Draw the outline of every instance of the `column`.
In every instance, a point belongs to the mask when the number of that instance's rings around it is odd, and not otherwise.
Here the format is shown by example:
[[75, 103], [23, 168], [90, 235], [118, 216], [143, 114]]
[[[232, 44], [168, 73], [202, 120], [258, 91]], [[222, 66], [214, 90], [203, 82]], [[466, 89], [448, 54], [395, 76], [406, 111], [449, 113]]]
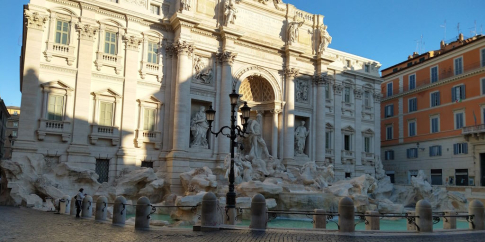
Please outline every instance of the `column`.
[[125, 44], [125, 69], [124, 67], [125, 78], [123, 88], [122, 113], [122, 118], [120, 131], [121, 135], [121, 145], [117, 154], [118, 158], [118, 172], [122, 170], [124, 165], [136, 165], [136, 152], [134, 144], [135, 134], [135, 128], [137, 121], [137, 116], [135, 110], [137, 110], [136, 94], [137, 86], [137, 81], [139, 77], [138, 66], [139, 68], [139, 47], [143, 40], [141, 37], [127, 34], [123, 36], [123, 41]]
[[[339, 171], [342, 172], [342, 159], [341, 161], [342, 154], [342, 150], [343, 140], [341, 128], [341, 119], [342, 111], [341, 113], [342, 103], [342, 99], [343, 85], [339, 82], [340, 83], [335, 82], [334, 87], [334, 111], [335, 117], [334, 124], [334, 150], [335, 164]], [[337, 174], [336, 172], [336, 179], [343, 178], [343, 173]]]
[[380, 158], [381, 152], [381, 117], [380, 119], [381, 111], [381, 94], [380, 89], [375, 89], [374, 96], [373, 94], [374, 104], [373, 108], [374, 110], [374, 138], [373, 136], [374, 142], [374, 154], [376, 163], [382, 161], [381, 156]]
[[271, 155], [275, 158], [279, 157], [278, 156], [278, 152], [277, 154], [278, 148], [278, 140], [279, 122], [279, 113], [281, 113], [281, 110], [276, 109], [271, 111], [272, 114], [273, 112], [273, 127], [272, 136]]
[[[37, 149], [34, 143], [36, 130], [38, 127], [38, 120], [40, 117], [42, 108], [39, 108], [41, 102], [39, 96], [40, 90], [39, 73], [41, 56], [44, 46], [42, 39], [44, 31], [44, 25], [48, 19], [48, 16], [40, 12], [36, 12], [32, 10], [25, 10], [25, 22], [26, 26], [24, 51], [23, 56], [23, 65], [21, 83], [21, 87], [22, 97], [21, 102], [22, 112], [30, 115], [21, 115], [19, 122], [18, 137], [15, 143], [14, 151], [20, 151], [24, 150], [29, 151], [34, 151]], [[16, 157], [14, 152], [13, 154], [14, 158]]]
[[[231, 108], [229, 94], [232, 93], [233, 85], [232, 66], [238, 53], [227, 51], [218, 54], [217, 58], [218, 57], [222, 63], [222, 74], [220, 90], [220, 94], [219, 105], [218, 109], [214, 109], [219, 113], [218, 118], [219, 126], [213, 130], [218, 130], [222, 127], [231, 125], [230, 121], [231, 115]], [[230, 153], [230, 141], [226, 136], [220, 135], [218, 141], [218, 145], [219, 159], [224, 159], [227, 154]]]
[[170, 42], [165, 49], [166, 63], [164, 73], [165, 73], [164, 88], [164, 118], [165, 120], [163, 128], [163, 139], [162, 146], [163, 144], [162, 152], [169, 152], [171, 148], [170, 143], [170, 135], [169, 137], [170, 130], [169, 128], [171, 124], [170, 120], [170, 107], [172, 104], [172, 94], [171, 90], [172, 84], [172, 65], [173, 49]]
[[91, 86], [92, 61], [88, 61], [93, 59], [93, 46], [98, 29], [92, 24], [81, 22], [75, 27], [79, 33], [79, 48], [77, 66], [78, 69], [76, 79], [74, 102], [74, 108], [72, 126], [73, 127], [72, 142], [67, 151], [68, 153], [68, 162], [84, 163], [87, 166], [94, 169], [94, 164], [86, 157], [89, 156], [88, 135], [90, 132], [89, 116], [90, 117], [89, 109]]
[[324, 79], [327, 75], [320, 77], [316, 77], [315, 83], [317, 87], [317, 93], [316, 97], [317, 101], [316, 110], [316, 142], [315, 146], [316, 150], [316, 154], [315, 161], [324, 163], [325, 159], [326, 150], [325, 145], [326, 139], [325, 135], [326, 131], [326, 126], [325, 117], [326, 111], [325, 104], [326, 100], [325, 93], [325, 86], [326, 80]]
[[299, 74], [299, 69], [295, 68], [285, 68], [286, 83], [286, 87], [287, 91], [286, 94], [285, 117], [285, 127], [284, 146], [283, 163], [286, 165], [294, 165], [294, 154], [295, 144], [294, 146], [295, 137], [294, 133], [295, 129], [295, 117], [294, 113], [295, 109], [295, 85], [294, 81], [295, 77]]
[[[355, 107], [354, 105], [355, 117], [355, 131], [356, 129], [355, 136], [355, 150], [354, 148], [356, 161], [355, 164], [357, 166], [362, 166], [362, 152], [364, 151], [363, 146], [364, 141], [362, 135], [362, 127], [361, 123], [362, 115], [362, 100], [363, 90], [356, 87], [354, 90], [354, 101]], [[365, 173], [365, 169], [361, 168], [363, 169], [358, 169]], [[355, 174], [355, 176], [362, 175], [360, 174]]]

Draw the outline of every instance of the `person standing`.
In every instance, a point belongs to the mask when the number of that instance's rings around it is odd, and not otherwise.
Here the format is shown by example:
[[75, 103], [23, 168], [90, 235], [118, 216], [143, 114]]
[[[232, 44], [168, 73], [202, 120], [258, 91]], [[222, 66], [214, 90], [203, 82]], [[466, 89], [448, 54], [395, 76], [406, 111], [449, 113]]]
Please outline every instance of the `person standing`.
[[79, 188], [79, 192], [75, 197], [76, 201], [75, 206], [76, 204], [76, 217], [79, 219], [82, 206], [82, 202], [85, 196], [85, 194], [83, 194], [84, 189], [82, 187], [80, 190]]

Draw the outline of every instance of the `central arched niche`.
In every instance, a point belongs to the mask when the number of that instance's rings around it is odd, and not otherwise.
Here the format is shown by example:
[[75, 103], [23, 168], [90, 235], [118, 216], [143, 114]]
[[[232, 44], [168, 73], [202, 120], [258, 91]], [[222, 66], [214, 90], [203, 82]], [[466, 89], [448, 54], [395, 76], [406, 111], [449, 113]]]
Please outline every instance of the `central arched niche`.
[[241, 84], [239, 88], [239, 93], [242, 94], [241, 100], [251, 102], [258, 103], [271, 102], [275, 101], [275, 94], [271, 85], [266, 79], [257, 75], [253, 75], [246, 78]]

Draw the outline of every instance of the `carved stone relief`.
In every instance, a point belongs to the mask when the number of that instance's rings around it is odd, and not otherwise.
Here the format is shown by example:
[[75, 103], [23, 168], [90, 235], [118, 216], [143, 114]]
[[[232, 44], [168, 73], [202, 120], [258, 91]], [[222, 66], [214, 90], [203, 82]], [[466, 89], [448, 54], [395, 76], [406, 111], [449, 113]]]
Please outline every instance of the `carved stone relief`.
[[190, 11], [191, 5], [191, 0], [181, 0], [180, 3], [180, 12], [185, 11], [183, 10], [187, 11]]
[[320, 34], [320, 41], [318, 53], [321, 53], [325, 51], [332, 40], [332, 38], [327, 31], [327, 25], [321, 25], [319, 30]]
[[199, 56], [195, 56], [194, 61], [194, 73], [195, 71], [194, 81], [198, 83], [205, 84], [209, 84], [211, 83], [213, 78], [211, 64], [210, 66], [210, 61], [208, 58], [204, 58]]
[[228, 26], [230, 24], [228, 23], [235, 24], [235, 20], [237, 16], [238, 11], [235, 4], [236, 4], [236, 1], [234, 0], [225, 0], [224, 3], [224, 26]]
[[293, 22], [289, 22], [288, 24], [287, 33], [287, 44], [290, 45], [291, 45], [297, 41], [299, 36], [299, 28], [304, 24], [304, 20], [299, 21], [299, 19], [295, 16], [293, 20]]
[[302, 102], [307, 103], [309, 100], [309, 86], [308, 81], [304, 80], [296, 80], [295, 85], [295, 101], [298, 102]]

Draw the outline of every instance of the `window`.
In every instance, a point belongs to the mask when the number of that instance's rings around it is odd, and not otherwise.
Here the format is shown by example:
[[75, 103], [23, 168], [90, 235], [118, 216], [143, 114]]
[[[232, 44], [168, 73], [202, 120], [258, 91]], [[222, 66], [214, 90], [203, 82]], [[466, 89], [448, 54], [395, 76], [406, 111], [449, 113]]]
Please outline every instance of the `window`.
[[150, 11], [151, 13], [156, 15], [160, 15], [160, 6], [155, 5], [151, 4], [150, 5]]
[[344, 135], [344, 149], [348, 151], [352, 150], [351, 149], [351, 135]]
[[439, 117], [437, 116], [433, 116], [435, 117], [431, 117], [431, 133], [435, 133], [439, 132], [440, 128], [439, 121]]
[[326, 137], [325, 148], [327, 149], [331, 149], [332, 145], [331, 147], [331, 132], [326, 132]]
[[408, 67], [412, 66], [412, 62], [408, 62], [407, 64], [407, 68]]
[[385, 151], [385, 160], [394, 160], [394, 151], [392, 150], [387, 150], [389, 151]]
[[408, 112], [412, 112], [417, 111], [417, 98], [412, 98], [408, 99]]
[[485, 48], [481, 50], [481, 66], [484, 67], [485, 67]]
[[350, 172], [346, 172], [345, 174], [345, 178], [351, 178], [351, 173]]
[[414, 120], [412, 121], [408, 121], [408, 136], [411, 137], [416, 136], [416, 121]]
[[407, 158], [410, 159], [414, 158], [418, 158], [418, 149], [416, 148], [411, 148], [407, 149]]
[[442, 154], [442, 150], [440, 145], [435, 145], [437, 146], [433, 146], [429, 147], [429, 156], [432, 157], [437, 156], [441, 156]]
[[350, 103], [350, 87], [345, 87], [344, 94], [344, 102], [349, 103]]
[[481, 90], [482, 88], [481, 93], [483, 95], [485, 95], [485, 78], [481, 79]]
[[59, 44], [68, 45], [69, 43], [69, 31], [70, 27], [69, 26], [69, 22], [58, 20], [57, 22], [55, 36], [55, 43]]
[[457, 169], [455, 170], [456, 184], [458, 186], [468, 186], [468, 169]]
[[386, 128], [386, 140], [392, 140], [393, 138], [393, 129], [392, 125], [388, 125]]
[[425, 61], [425, 58], [423, 57], [419, 59], [419, 61], [420, 63]]
[[394, 108], [392, 107], [395, 105], [391, 104], [386, 106], [385, 107], [385, 118], [390, 117], [394, 116], [393, 115]]
[[17, 116], [18, 115], [18, 111], [14, 111], [14, 116]]
[[438, 80], [438, 66], [434, 66], [436, 67], [432, 67], [430, 71], [431, 73], [430, 72], [431, 78], [431, 83], [437, 82]]
[[411, 182], [412, 178], [413, 177], [417, 177], [418, 173], [418, 170], [409, 170], [408, 173], [409, 182]]
[[464, 113], [462, 112], [458, 112], [456, 113], [455, 114], [455, 129], [460, 129], [464, 127]]
[[469, 153], [468, 152], [468, 144], [466, 143], [457, 143], [453, 145], [454, 149], [454, 155], [465, 154]]
[[393, 72], [397, 72], [398, 70], [398, 68], [394, 68], [393, 71]]
[[105, 41], [105, 53], [113, 55], [116, 55], [117, 53], [117, 34], [112, 32], [106, 32]]
[[156, 110], [154, 109], [145, 108], [144, 111], [144, 130], [154, 131], [155, 129], [155, 120]]
[[440, 92], [438, 91], [436, 92], [434, 92], [430, 94], [431, 96], [431, 105], [429, 106], [433, 107], [441, 105], [440, 104]]
[[113, 121], [114, 107], [113, 103], [105, 102], [100, 102], [99, 124], [99, 125], [106, 126], [111, 126], [113, 125]]
[[391, 183], [394, 184], [395, 182], [395, 172], [393, 171], [386, 171], [386, 175], [390, 178]]
[[410, 75], [409, 78], [409, 90], [412, 90], [416, 88], [416, 75], [414, 74], [412, 75]]
[[141, 167], [153, 168], [153, 161], [142, 161], [141, 163]]
[[16, 136], [18, 135], [16, 130], [13, 130], [12, 132], [12, 136], [14, 137], [18, 137]]
[[13, 127], [18, 127], [18, 122], [13, 122]]
[[53, 120], [62, 121], [63, 119], [64, 96], [54, 95], [49, 95], [48, 100], [48, 120]]
[[351, 66], [351, 64], [350, 60], [346, 60], [346, 65], [349, 69]]
[[99, 176], [98, 181], [99, 183], [108, 182], [109, 166], [109, 160], [107, 159], [96, 159], [96, 162], [95, 171]]
[[455, 75], [459, 75], [463, 73], [463, 59], [464, 58], [460, 57], [454, 60]]
[[431, 169], [431, 185], [442, 185], [442, 169]]
[[364, 152], [369, 153], [371, 153], [371, 138], [369, 137], [364, 137]]
[[461, 102], [464, 98], [465, 100], [465, 85], [460, 85], [452, 88], [452, 102]]
[[153, 42], [149, 42], [148, 45], [148, 61], [149, 63], [158, 64], [158, 44]]
[[365, 107], [371, 107], [370, 92], [366, 91], [364, 93], [364, 103]]
[[392, 92], [393, 87], [392, 82], [391, 82], [387, 84], [387, 97], [389, 97], [393, 95], [393, 90]]
[[370, 66], [369, 65], [365, 65], [365, 72], [368, 72], [366, 73], [370, 72]]

